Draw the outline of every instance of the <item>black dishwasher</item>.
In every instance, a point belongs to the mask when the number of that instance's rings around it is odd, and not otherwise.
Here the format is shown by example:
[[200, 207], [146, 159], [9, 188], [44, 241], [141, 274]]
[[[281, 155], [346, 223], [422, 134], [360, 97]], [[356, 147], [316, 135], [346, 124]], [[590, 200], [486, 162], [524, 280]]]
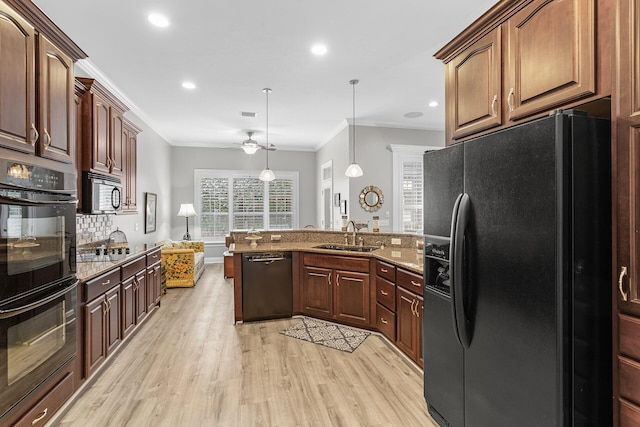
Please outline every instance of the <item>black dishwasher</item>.
[[254, 253], [244, 254], [242, 260], [242, 303], [243, 321], [253, 321], [270, 319], [291, 317], [293, 301], [292, 290], [292, 259], [291, 252], [271, 252], [269, 253]]

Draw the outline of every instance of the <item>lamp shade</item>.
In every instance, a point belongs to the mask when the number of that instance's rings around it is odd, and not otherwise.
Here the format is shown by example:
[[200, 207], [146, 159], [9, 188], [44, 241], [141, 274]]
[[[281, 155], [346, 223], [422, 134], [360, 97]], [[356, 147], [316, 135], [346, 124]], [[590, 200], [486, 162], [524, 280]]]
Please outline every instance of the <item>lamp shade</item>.
[[181, 204], [180, 209], [177, 215], [179, 216], [186, 217], [196, 216], [197, 214], [192, 203], [184, 203], [186, 204]]
[[243, 143], [242, 148], [246, 154], [255, 154], [259, 148], [260, 147], [256, 144], [244, 144]]
[[260, 173], [259, 178], [262, 181], [272, 181], [275, 179], [275, 175], [273, 171], [267, 167]]

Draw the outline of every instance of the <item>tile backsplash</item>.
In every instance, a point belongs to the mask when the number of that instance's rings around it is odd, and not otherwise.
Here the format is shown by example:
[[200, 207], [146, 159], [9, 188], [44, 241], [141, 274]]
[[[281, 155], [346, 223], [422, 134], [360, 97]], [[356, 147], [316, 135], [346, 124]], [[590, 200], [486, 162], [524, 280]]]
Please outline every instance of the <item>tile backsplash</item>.
[[76, 215], [76, 230], [77, 236], [76, 238], [78, 246], [85, 245], [93, 242], [107, 240], [113, 229], [113, 215]]

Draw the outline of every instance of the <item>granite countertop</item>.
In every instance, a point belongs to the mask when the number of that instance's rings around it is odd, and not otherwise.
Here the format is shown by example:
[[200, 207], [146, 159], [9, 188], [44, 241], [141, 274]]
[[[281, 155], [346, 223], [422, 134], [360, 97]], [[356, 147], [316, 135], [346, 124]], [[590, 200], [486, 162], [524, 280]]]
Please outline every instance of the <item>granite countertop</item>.
[[418, 274], [423, 274], [423, 254], [418, 253], [416, 249], [401, 247], [385, 246], [385, 249], [378, 249], [368, 252], [362, 252], [342, 250], [334, 250], [315, 248], [323, 242], [282, 242], [278, 243], [270, 242], [267, 243], [258, 243], [256, 247], [252, 247], [248, 244], [240, 243], [235, 243], [230, 246], [229, 251], [233, 253], [250, 253], [276, 251], [295, 251], [321, 253], [333, 255], [337, 255], [369, 258], [373, 257], [382, 261], [388, 262]]
[[136, 247], [127, 255], [121, 259], [109, 261], [97, 261], [77, 262], [76, 273], [77, 277], [81, 282], [85, 282], [124, 264], [147, 254], [160, 247], [159, 245], [143, 245], [140, 247]]

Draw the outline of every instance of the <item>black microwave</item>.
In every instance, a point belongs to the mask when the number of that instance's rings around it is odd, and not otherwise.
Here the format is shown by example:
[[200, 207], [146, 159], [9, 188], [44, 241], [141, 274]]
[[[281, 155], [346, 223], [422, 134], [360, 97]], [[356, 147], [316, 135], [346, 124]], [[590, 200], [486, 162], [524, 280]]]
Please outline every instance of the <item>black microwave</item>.
[[89, 172], [83, 172], [82, 195], [82, 200], [83, 212], [89, 214], [100, 214], [119, 213], [122, 209], [122, 185], [120, 180], [111, 176]]

